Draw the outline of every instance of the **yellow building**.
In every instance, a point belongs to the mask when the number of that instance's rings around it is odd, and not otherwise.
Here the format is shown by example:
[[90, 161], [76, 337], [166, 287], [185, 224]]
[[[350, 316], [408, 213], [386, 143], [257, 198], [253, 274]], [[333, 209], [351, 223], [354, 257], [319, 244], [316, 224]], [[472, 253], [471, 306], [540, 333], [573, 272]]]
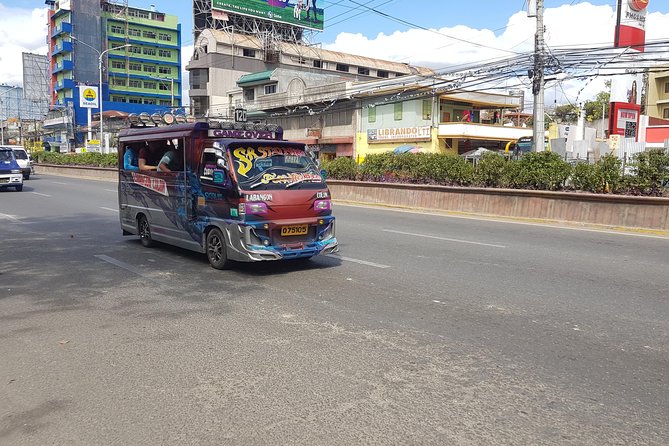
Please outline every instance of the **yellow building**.
[[669, 119], [669, 70], [659, 72], [650, 72], [649, 77], [647, 95], [647, 103], [646, 112], [650, 117], [662, 119]]

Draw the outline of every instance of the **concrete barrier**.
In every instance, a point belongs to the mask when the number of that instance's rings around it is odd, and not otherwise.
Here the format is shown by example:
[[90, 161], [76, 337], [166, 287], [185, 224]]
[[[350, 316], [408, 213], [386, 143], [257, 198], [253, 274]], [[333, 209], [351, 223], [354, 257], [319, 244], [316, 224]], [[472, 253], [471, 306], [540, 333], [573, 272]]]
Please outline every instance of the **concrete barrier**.
[[[535, 219], [623, 228], [638, 228], [660, 231], [669, 231], [669, 198], [644, 197], [564, 192], [536, 191], [508, 189], [476, 188], [329, 180], [329, 184], [333, 200], [438, 211], [445, 211], [513, 218]], [[36, 173], [49, 174], [117, 182], [117, 170], [113, 168], [97, 168], [35, 164]]]
[[510, 189], [472, 188], [330, 180], [328, 182], [333, 199], [354, 202], [439, 211], [446, 211], [528, 219], [536, 219], [616, 227], [639, 228], [664, 231], [669, 231], [669, 198], [642, 197], [566, 192], [535, 191]]

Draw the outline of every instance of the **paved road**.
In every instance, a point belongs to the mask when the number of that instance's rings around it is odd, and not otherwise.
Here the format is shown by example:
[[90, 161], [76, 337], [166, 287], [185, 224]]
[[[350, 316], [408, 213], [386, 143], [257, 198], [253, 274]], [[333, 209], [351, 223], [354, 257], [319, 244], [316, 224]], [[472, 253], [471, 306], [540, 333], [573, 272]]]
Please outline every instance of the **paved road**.
[[115, 184], [41, 175], [27, 182], [23, 193], [0, 192], [1, 255], [0, 282], [0, 445], [213, 444], [288, 444], [593, 445], [626, 444], [663, 445], [669, 444], [669, 239], [337, 205], [341, 256], [315, 259], [309, 265], [283, 264], [243, 265], [232, 271], [213, 271], [203, 256], [167, 246], [145, 250], [135, 238], [119, 235]]

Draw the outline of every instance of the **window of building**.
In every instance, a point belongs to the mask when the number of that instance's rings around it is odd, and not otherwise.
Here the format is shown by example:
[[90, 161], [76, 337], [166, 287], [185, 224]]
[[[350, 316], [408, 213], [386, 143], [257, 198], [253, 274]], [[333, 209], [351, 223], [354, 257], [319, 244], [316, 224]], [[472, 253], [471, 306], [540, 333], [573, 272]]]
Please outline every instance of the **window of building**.
[[143, 102], [144, 104], [149, 105], [154, 105], [156, 104], [156, 100], [155, 99], [151, 99], [145, 98]]
[[377, 73], [377, 77], [384, 78], [388, 78], [389, 76], [389, 72], [387, 71], [382, 70], [378, 70]]
[[170, 100], [160, 100], [159, 103], [159, 105], [166, 106], [171, 106], [172, 104]]
[[125, 86], [127, 85], [126, 80], [127, 79], [123, 78], [114, 77], [112, 80], [112, 84], [116, 86]]
[[137, 98], [129, 98], [128, 101], [128, 103], [137, 104], [142, 104], [141, 99]]
[[171, 75], [172, 71], [170, 67], [166, 67], [160, 66], [158, 67], [158, 71], [160, 74], [167, 75]]
[[157, 69], [155, 65], [144, 65], [143, 67], [143, 71], [149, 73], [156, 73]]
[[158, 39], [162, 41], [166, 41], [168, 42], [172, 41], [172, 37], [170, 34], [162, 33], [158, 33]]
[[129, 70], [134, 71], [141, 71], [142, 69], [142, 65], [138, 63], [129, 62], [128, 66]]
[[349, 65], [345, 64], [337, 63], [336, 66], [336, 70], [339, 71], [345, 72], [349, 72]]
[[369, 107], [368, 110], [368, 122], [371, 123], [375, 123], [376, 121], [376, 107]]
[[123, 103], [127, 102], [127, 99], [123, 96], [112, 96], [112, 101], [115, 102], [119, 102]]
[[669, 108], [665, 108], [664, 110], [663, 108], [663, 118], [665, 119], [669, 119]]
[[133, 47], [129, 47], [128, 50], [130, 53], [137, 54], [141, 54], [142, 52], [142, 48], [138, 46], [131, 46]]
[[275, 84], [271, 84], [273, 85], [265, 85], [264, 88], [264, 93], [265, 95], [274, 94], [277, 92], [277, 85]]
[[208, 69], [194, 69], [190, 71], [190, 87], [193, 89], [205, 89], [208, 82]]
[[255, 50], [246, 48], [245, 48], [243, 50], [243, 56], [246, 57], [256, 58], [256, 53]]
[[128, 31], [128, 35], [131, 36], [136, 37], [140, 37], [141, 35], [141, 30], [134, 28], [129, 28]]
[[364, 67], [358, 67], [358, 74], [361, 75], [369, 75], [369, 69]]
[[144, 81], [143, 85], [145, 89], [151, 89], [155, 90], [157, 85], [156, 82], [150, 81]]
[[394, 120], [402, 120], [403, 110], [403, 105], [402, 101], [394, 104]]
[[145, 55], [152, 56], [156, 56], [156, 52], [157, 53], [155, 48], [145, 47], [142, 50], [143, 54]]
[[314, 60], [313, 62], [313, 66], [316, 68], [321, 68], [322, 66], [322, 61], [320, 60]]
[[152, 31], [148, 31], [146, 30], [142, 32], [143, 37], [146, 38], [152, 39], [156, 39], [157, 35], [156, 32]]
[[162, 82], [157, 86], [159, 86], [159, 90], [164, 91], [170, 91], [171, 89], [172, 84], [170, 83]]
[[161, 49], [160, 51], [159, 49], [159, 56], [165, 58], [171, 58], [172, 56], [172, 55], [171, 51], [167, 50], [165, 50]]
[[255, 90], [252, 88], [247, 88], [243, 90], [244, 99], [248, 101], [253, 101], [255, 97]]
[[142, 88], [142, 81], [138, 80], [131, 79], [129, 82], [128, 86], [131, 88]]
[[666, 82], [664, 86], [665, 87], [664, 90], [665, 94], [669, 94], [669, 82]]
[[124, 28], [121, 26], [116, 25], [112, 25], [111, 28], [111, 33], [120, 34], [124, 34]]
[[111, 63], [111, 67], [115, 69], [125, 69], [126, 65], [125, 63], [126, 62], [113, 60]]
[[429, 120], [431, 119], [431, 115], [432, 103], [430, 100], [423, 100], [422, 103], [422, 119], [425, 120]]

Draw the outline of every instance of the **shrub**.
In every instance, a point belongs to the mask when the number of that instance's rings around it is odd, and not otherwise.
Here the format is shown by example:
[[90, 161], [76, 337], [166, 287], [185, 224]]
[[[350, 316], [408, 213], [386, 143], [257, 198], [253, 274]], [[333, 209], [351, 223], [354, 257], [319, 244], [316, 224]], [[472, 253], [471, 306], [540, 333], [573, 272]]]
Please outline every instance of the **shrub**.
[[354, 180], [357, 176], [358, 167], [354, 159], [347, 157], [338, 157], [330, 161], [323, 161], [323, 168], [326, 172], [328, 178], [343, 180]]
[[663, 189], [667, 187], [667, 182], [669, 182], [669, 154], [663, 149], [653, 149], [633, 155], [630, 165], [635, 176], [628, 178], [628, 183], [633, 193], [639, 193], [649, 195], [662, 195]]
[[595, 165], [584, 162], [583, 163], [579, 163], [574, 166], [571, 178], [571, 184], [574, 189], [590, 192], [595, 192], [597, 189], [597, 174]]
[[386, 153], [372, 154], [366, 156], [360, 168], [361, 175], [363, 180], [379, 181], [383, 179], [389, 171], [389, 167], [391, 164], [390, 158], [394, 156], [390, 151]]
[[518, 171], [513, 170], [517, 176], [513, 179], [517, 187], [526, 187], [531, 189], [548, 190], [556, 190], [562, 188], [566, 180], [570, 177], [571, 171], [571, 166], [558, 155], [552, 152], [545, 151], [543, 152], [534, 152], [528, 153], [516, 162], [519, 167]]
[[485, 153], [478, 162], [475, 167], [475, 174], [474, 176], [476, 184], [489, 187], [497, 187], [501, 184], [508, 162], [504, 156], [498, 153]]

